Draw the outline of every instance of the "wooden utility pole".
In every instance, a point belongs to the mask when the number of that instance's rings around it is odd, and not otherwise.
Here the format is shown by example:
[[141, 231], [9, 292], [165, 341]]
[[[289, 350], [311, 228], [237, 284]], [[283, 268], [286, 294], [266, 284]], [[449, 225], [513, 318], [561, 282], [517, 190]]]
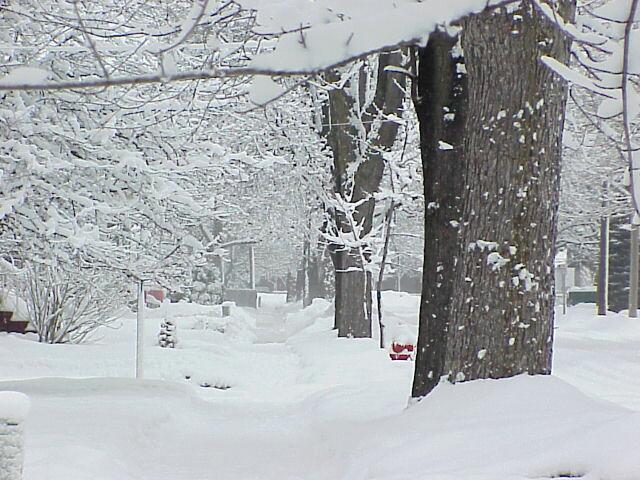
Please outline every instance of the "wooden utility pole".
[[630, 265], [630, 279], [629, 286], [630, 284], [629, 297], [629, 310], [628, 314], [630, 318], [637, 318], [638, 298], [638, 288], [639, 266], [639, 229], [638, 225], [634, 224], [632, 219], [631, 233], [630, 231], [631, 238]]

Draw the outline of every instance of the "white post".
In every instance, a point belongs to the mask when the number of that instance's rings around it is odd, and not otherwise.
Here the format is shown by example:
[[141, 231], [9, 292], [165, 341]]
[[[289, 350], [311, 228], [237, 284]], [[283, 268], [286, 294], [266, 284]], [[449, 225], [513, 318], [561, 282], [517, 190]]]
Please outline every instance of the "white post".
[[630, 279], [629, 304], [629, 310], [628, 314], [630, 318], [637, 318], [638, 300], [638, 288], [639, 266], [639, 229], [638, 225], [632, 224], [631, 233], [631, 246]]
[[562, 267], [562, 280], [563, 284], [562, 284], [563, 306], [563, 315], [566, 315], [567, 311], [567, 298], [568, 294], [567, 279], [568, 268], [566, 264]]
[[255, 277], [255, 261], [254, 246], [250, 244], [250, 289], [255, 290], [256, 286]]
[[144, 281], [140, 280], [138, 284], [138, 296], [136, 324], [136, 355], [135, 378], [138, 379], [142, 379], [144, 373], [143, 369], [144, 355], [144, 310], [145, 306], [144, 295]]

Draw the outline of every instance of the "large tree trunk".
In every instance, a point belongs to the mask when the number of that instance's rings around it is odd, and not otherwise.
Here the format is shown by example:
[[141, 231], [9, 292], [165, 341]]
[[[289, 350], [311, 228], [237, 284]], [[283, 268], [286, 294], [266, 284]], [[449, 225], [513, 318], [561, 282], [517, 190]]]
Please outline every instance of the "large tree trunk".
[[444, 374], [450, 299], [453, 294], [453, 273], [460, 213], [460, 200], [462, 193], [462, 173], [463, 167], [462, 140], [464, 136], [466, 106], [466, 76], [459, 71], [462, 59], [452, 53], [457, 40], [442, 31], [431, 35], [426, 47], [418, 50], [418, 81], [412, 96], [420, 124], [421, 150], [424, 178], [425, 217], [424, 228], [424, 257], [419, 334], [412, 396], [421, 397], [430, 392]]
[[[367, 86], [364, 68], [347, 83], [344, 89], [330, 90], [328, 107], [324, 122], [329, 125], [324, 133], [333, 154], [333, 168], [334, 192], [344, 202], [357, 205], [351, 219], [337, 207], [332, 209], [336, 237], [343, 236], [361, 245], [357, 247], [335, 243], [329, 246], [335, 273], [335, 323], [339, 336], [371, 337], [371, 275], [365, 271], [370, 255], [365, 239], [372, 229], [375, 204], [374, 195], [379, 189], [385, 166], [382, 151], [390, 149], [394, 143], [398, 128], [398, 123], [384, 120], [378, 126], [375, 121], [379, 114], [400, 116], [404, 98], [404, 76], [384, 71], [388, 65], [401, 66], [402, 54], [398, 52], [381, 54], [378, 60], [376, 90], [369, 106], [364, 103], [370, 100], [365, 90]], [[327, 79], [334, 82], [340, 79], [336, 72], [327, 73]], [[368, 138], [374, 127], [376, 134]], [[354, 225], [358, 225], [359, 232], [355, 232]]]
[[[531, 2], [525, 0], [518, 9], [499, 9], [471, 17], [463, 21], [461, 39], [465, 67], [457, 70], [461, 74], [466, 72], [466, 89], [453, 83], [452, 97], [459, 93], [460, 103], [456, 115], [463, 115], [462, 132], [451, 143], [462, 187], [453, 180], [452, 189], [462, 197], [446, 204], [450, 208], [461, 207], [459, 223], [454, 210], [450, 216], [458, 230], [456, 238], [450, 241], [444, 217], [435, 228], [430, 229], [432, 211], [426, 210], [426, 237], [434, 250], [425, 249], [425, 265], [423, 293], [428, 295], [421, 310], [419, 344], [413, 395], [420, 396], [429, 392], [444, 373], [452, 382], [480, 378], [501, 378], [526, 372], [531, 374], [550, 373], [553, 332], [553, 276], [562, 135], [566, 86], [540, 62], [541, 55], [549, 55], [563, 61], [568, 59], [568, 43], [553, 25], [537, 11]], [[425, 192], [439, 187], [444, 178], [429, 163], [437, 160], [435, 142], [441, 128], [446, 134], [446, 119], [435, 119], [430, 127], [422, 112], [423, 145], [430, 149], [425, 170]], [[419, 86], [438, 95], [429, 77], [418, 76]], [[563, 6], [565, 17], [571, 10], [568, 0]], [[428, 59], [426, 51], [421, 53], [421, 61]], [[439, 283], [444, 287], [443, 295], [438, 294]], [[448, 240], [436, 243], [436, 235]]]

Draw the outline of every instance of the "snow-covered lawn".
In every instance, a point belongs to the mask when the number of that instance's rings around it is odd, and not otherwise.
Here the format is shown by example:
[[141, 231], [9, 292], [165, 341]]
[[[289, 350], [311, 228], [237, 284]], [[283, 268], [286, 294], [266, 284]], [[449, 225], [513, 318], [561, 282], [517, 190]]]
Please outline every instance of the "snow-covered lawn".
[[[374, 340], [337, 339], [332, 331], [329, 305], [321, 300], [302, 312], [298, 306], [285, 305], [281, 296], [264, 296], [261, 310], [236, 310], [230, 319], [223, 319], [215, 307], [171, 305], [147, 312], [145, 381], [133, 380], [135, 318], [122, 319], [121, 329], [102, 331], [92, 343], [83, 345], [42, 345], [20, 335], [0, 335], [0, 390], [18, 390], [30, 396], [32, 405], [26, 426], [25, 480], [61, 480], [350, 479], [546, 479], [572, 475], [587, 479], [640, 479], [640, 321], [614, 315], [598, 319], [589, 305], [572, 308], [567, 316], [558, 316], [554, 377], [527, 377], [441, 386], [423, 401], [407, 409], [413, 363], [392, 361]], [[414, 296], [390, 293], [385, 295], [389, 333], [401, 340], [414, 337], [418, 303]], [[163, 349], [155, 346], [159, 323], [168, 315], [178, 324], [178, 349]]]

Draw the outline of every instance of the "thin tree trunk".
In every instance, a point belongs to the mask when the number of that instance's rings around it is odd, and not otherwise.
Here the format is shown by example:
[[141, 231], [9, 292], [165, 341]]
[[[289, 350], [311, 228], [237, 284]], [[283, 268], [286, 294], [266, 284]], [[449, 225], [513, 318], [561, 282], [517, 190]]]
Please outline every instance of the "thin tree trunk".
[[310, 305], [314, 298], [326, 298], [326, 291], [324, 283], [324, 273], [323, 256], [322, 252], [318, 247], [312, 248], [309, 241], [306, 241], [307, 246], [305, 255], [307, 256], [306, 264], [307, 266], [306, 272], [307, 278], [307, 290], [305, 298], [305, 305]]
[[304, 298], [305, 276], [304, 267], [304, 266], [298, 269], [296, 273], [295, 288], [295, 301], [302, 301]]
[[309, 294], [310, 278], [310, 252], [311, 246], [309, 241], [305, 239], [303, 246], [303, 257], [302, 261], [303, 281], [303, 307], [308, 307], [311, 303], [311, 298]]
[[295, 302], [295, 282], [292, 277], [291, 272], [287, 272], [286, 283], [286, 303], [290, 303]]
[[394, 212], [396, 205], [394, 200], [391, 201], [389, 208], [385, 217], [385, 226], [386, 224], [382, 256], [378, 276], [376, 290], [377, 309], [378, 313], [379, 337], [379, 342], [380, 348], [385, 348], [384, 326], [383, 322], [382, 305], [382, 294], [381, 292], [388, 251], [390, 242], [392, 227], [392, 221], [394, 217]]

